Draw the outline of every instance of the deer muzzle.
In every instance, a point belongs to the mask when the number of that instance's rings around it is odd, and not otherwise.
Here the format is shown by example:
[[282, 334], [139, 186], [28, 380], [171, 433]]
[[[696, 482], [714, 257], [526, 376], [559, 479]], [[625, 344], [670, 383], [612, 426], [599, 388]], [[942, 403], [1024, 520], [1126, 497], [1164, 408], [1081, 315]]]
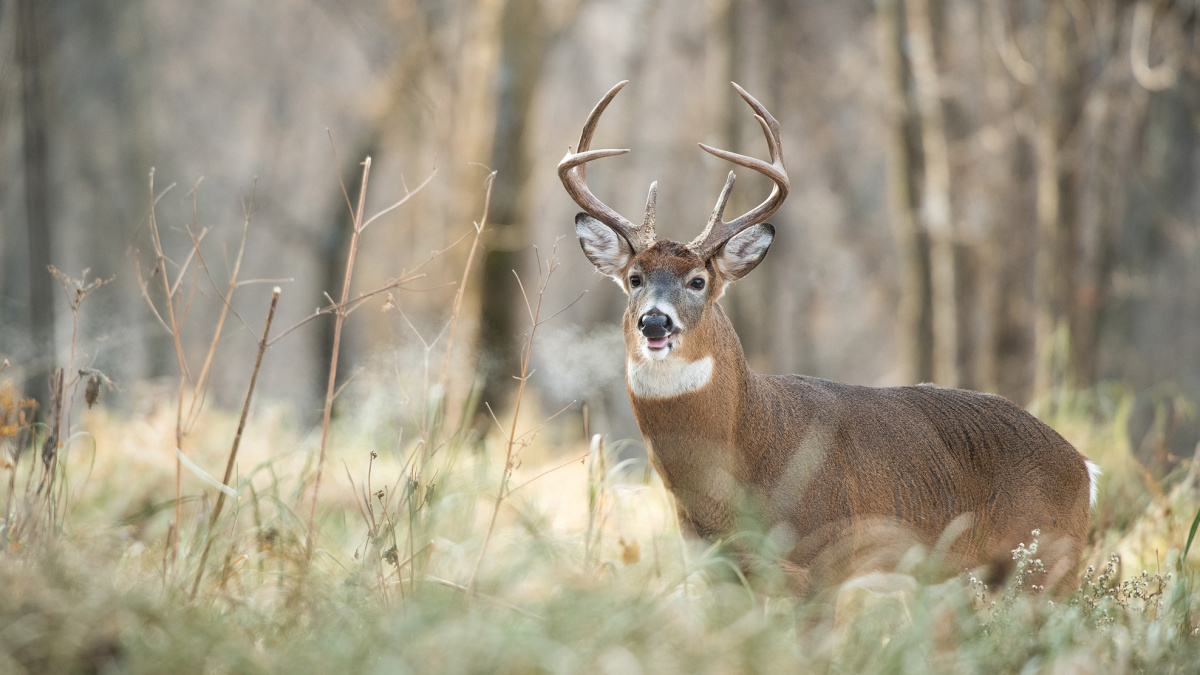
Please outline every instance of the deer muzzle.
[[648, 346], [652, 349], [661, 349], [666, 347], [670, 336], [673, 332], [674, 328], [671, 318], [665, 314], [654, 312], [650, 312], [641, 316], [638, 322], [639, 331], [646, 337]]

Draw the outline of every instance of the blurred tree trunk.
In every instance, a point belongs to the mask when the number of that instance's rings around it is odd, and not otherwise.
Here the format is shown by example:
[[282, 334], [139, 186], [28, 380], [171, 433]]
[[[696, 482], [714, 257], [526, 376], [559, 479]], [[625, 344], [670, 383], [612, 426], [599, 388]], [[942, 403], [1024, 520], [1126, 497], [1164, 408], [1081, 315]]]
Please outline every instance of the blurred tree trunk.
[[885, 0], [878, 5], [880, 50], [888, 84], [891, 104], [888, 179], [888, 206], [896, 237], [903, 249], [904, 278], [899, 319], [906, 382], [928, 382], [934, 379], [933, 322], [929, 237], [920, 222], [918, 181], [923, 172], [923, 158], [920, 151], [920, 133], [915, 106], [910, 95], [911, 75], [904, 47], [904, 0]]
[[[78, 11], [63, 15], [58, 30], [89, 47], [71, 52], [86, 60], [94, 50], [112, 49], [113, 67], [75, 61], [59, 66], [68, 73], [89, 72], [96, 80], [94, 90], [73, 93], [73, 100], [88, 100], [101, 91], [110, 110], [92, 113], [93, 133], [108, 141], [95, 143], [89, 151], [73, 153], [74, 171], [85, 180], [73, 188], [73, 198], [92, 206], [95, 217], [77, 236], [67, 230], [74, 224], [64, 219], [60, 232], [67, 247], [63, 254], [67, 260], [81, 259], [97, 278], [115, 278], [119, 282], [88, 298], [88, 310], [81, 318], [79, 335], [96, 336], [109, 332], [116, 317], [122, 325], [149, 325], [153, 319], [128, 266], [136, 260], [150, 270], [154, 263], [149, 251], [143, 250], [140, 256], [130, 250], [133, 234], [147, 207], [145, 178], [160, 147], [154, 135], [153, 107], [158, 83], [152, 65], [157, 59], [150, 46], [152, 10], [143, 3], [84, 3]], [[165, 331], [128, 331], [126, 338], [143, 358], [115, 358], [112, 350], [98, 350], [98, 366], [118, 382], [134, 382], [149, 377], [165, 377], [178, 372], [174, 345]]]
[[983, 184], [976, 187], [977, 197], [985, 201], [988, 211], [981, 243], [974, 251], [972, 267], [976, 268], [978, 313], [982, 328], [975, 334], [974, 365], [970, 387], [985, 391], [1005, 393], [1019, 399], [1007, 388], [1002, 367], [1010, 336], [1020, 334], [1020, 327], [1005, 309], [1008, 301], [1020, 295], [1022, 288], [1010, 268], [1022, 259], [1021, 249], [1025, 244], [1022, 213], [1021, 182], [1025, 174], [1020, 163], [1024, 150], [1012, 119], [1019, 105], [1018, 93], [1005, 69], [997, 44], [1007, 38], [1007, 30], [993, 0], [975, 4], [974, 22], [978, 53], [983, 61], [980, 70], [982, 81], [977, 89], [983, 108], [977, 127], [990, 124], [990, 142], [981, 142], [974, 168]]
[[[1075, 291], [1069, 306], [1072, 384], [1081, 387], [1094, 386], [1098, 375], [1098, 350], [1101, 326], [1110, 300], [1110, 281], [1116, 257], [1115, 241], [1127, 215], [1128, 202], [1127, 169], [1137, 164], [1138, 132], [1143, 129], [1149, 92], [1135, 82], [1127, 65], [1129, 57], [1123, 35], [1125, 13], [1119, 7], [1105, 6], [1098, 12], [1087, 44], [1080, 47], [1081, 57], [1102, 64], [1087, 92], [1081, 111], [1077, 188], [1077, 233], [1078, 267], [1075, 271]], [[1172, 155], [1190, 162], [1192, 147]], [[1184, 143], [1188, 134], [1171, 133], [1171, 137]]]
[[539, 0], [509, 0], [504, 7], [501, 27], [502, 41], [500, 62], [496, 76], [497, 96], [495, 129], [490, 165], [497, 172], [490, 208], [491, 236], [479, 279], [481, 284], [479, 342], [481, 356], [480, 367], [484, 382], [481, 400], [497, 408], [510, 388], [513, 376], [517, 373], [517, 333], [529, 328], [517, 320], [519, 307], [524, 316], [524, 302], [513, 271], [521, 275], [526, 290], [534, 289], [535, 284], [523, 274], [522, 258], [530, 239], [529, 221], [522, 200], [530, 169], [526, 140], [530, 109], [549, 44], [549, 33]]
[[[715, 129], [719, 131], [719, 146], [738, 152], [747, 152], [743, 145], [744, 102], [739, 98], [727, 95], [731, 82], [736, 82], [752, 91], [758, 91], [753, 83], [746, 80], [750, 73], [739, 72], [738, 66], [747, 60], [739, 38], [745, 14], [759, 11], [758, 3], [739, 3], [734, 0], [714, 0], [705, 4], [711, 26], [706, 45], [705, 81], [711, 98]], [[747, 357], [753, 361], [762, 353], [764, 336], [759, 324], [764, 313], [754, 302], [762, 299], [751, 292], [725, 295], [721, 303], [734, 325], [742, 329], [740, 337]], [[737, 172], [743, 181], [737, 184], [743, 188], [735, 190], [727, 206], [726, 218], [732, 218], [744, 202], [744, 172]], [[724, 179], [725, 172], [736, 167], [726, 165], [718, 168], [719, 175]], [[752, 288], [760, 279], [746, 279], [745, 288]], [[773, 107], [763, 92], [757, 92], [759, 100], [767, 100], [768, 110]], [[772, 261], [781, 254], [776, 250], [767, 259]], [[763, 268], [768, 269], [772, 262], [764, 262]], [[756, 363], [761, 368], [764, 364]]]
[[1038, 84], [1039, 91], [1035, 133], [1038, 237], [1035, 297], [1035, 335], [1036, 365], [1034, 398], [1046, 395], [1052, 386], [1070, 379], [1064, 354], [1055, 354], [1060, 326], [1068, 331], [1067, 350], [1070, 344], [1068, 316], [1074, 294], [1074, 278], [1076, 267], [1076, 250], [1074, 233], [1075, 179], [1080, 168], [1063, 149], [1077, 122], [1080, 93], [1080, 79], [1074, 32], [1070, 17], [1063, 2], [1051, 2], [1047, 8], [1044, 23], [1044, 56]]
[[43, 62], [45, 32], [42, 26], [43, 17], [39, 10], [46, 5], [35, 0], [16, 0], [17, 53], [21, 76], [24, 176], [26, 203], [31, 343], [27, 373], [26, 392], [41, 402], [43, 411], [49, 410], [49, 375], [56, 363], [54, 322], [53, 281], [47, 269], [52, 261], [53, 239], [49, 214], [49, 189], [47, 133], [47, 111], [43, 86]]
[[920, 216], [930, 241], [930, 266], [932, 293], [935, 380], [942, 386], [959, 387], [959, 334], [957, 302], [957, 278], [955, 266], [955, 245], [956, 239], [950, 200], [951, 183], [949, 154], [942, 104], [942, 90], [937, 63], [938, 53], [935, 47], [935, 12], [942, 11], [939, 0], [905, 0], [909, 54], [918, 113], [920, 122], [924, 175]]
[[[803, 259], [804, 239], [810, 234], [800, 231], [795, 222], [778, 222], [782, 214], [776, 214], [775, 224], [786, 228], [787, 236], [777, 237], [772, 245], [774, 259], [767, 258], [768, 286], [760, 293], [765, 303], [760, 332], [766, 339], [765, 352], [770, 355], [774, 373], [811, 372], [813, 347], [810, 323], [805, 317], [811, 312], [814, 285], [810, 283], [797, 284], [796, 263]], [[794, 77], [792, 56], [784, 46], [799, 33], [806, 18], [800, 6], [788, 0], [767, 0], [768, 39], [770, 47], [766, 51], [768, 85], [765, 90], [772, 99], [776, 117], [782, 120], [785, 127], [800, 128], [803, 121], [796, 106], [789, 110], [788, 83]], [[744, 119], [750, 119], [743, 104], [737, 97], [727, 96], [726, 100], [734, 102]], [[775, 326], [792, 326], [789, 339], [779, 339]], [[782, 288], [792, 289], [787, 293], [770, 292]], [[755, 142], [762, 143], [760, 134], [755, 134]], [[728, 91], [726, 83], [721, 89]]]

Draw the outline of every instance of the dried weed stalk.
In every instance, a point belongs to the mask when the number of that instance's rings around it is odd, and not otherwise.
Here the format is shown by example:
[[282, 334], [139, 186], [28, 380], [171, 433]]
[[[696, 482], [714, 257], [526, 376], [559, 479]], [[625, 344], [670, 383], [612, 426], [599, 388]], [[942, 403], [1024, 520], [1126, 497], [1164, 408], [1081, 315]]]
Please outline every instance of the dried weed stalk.
[[423, 189], [436, 176], [436, 167], [425, 180], [413, 190], [406, 190], [404, 197], [373, 216], [364, 220], [364, 211], [372, 160], [368, 156], [364, 161], [357, 208], [352, 205], [339, 171], [339, 181], [352, 218], [352, 229], [344, 279], [339, 302], [333, 303], [284, 332], [281, 337], [320, 314], [333, 313], [335, 317], [334, 334], [323, 415], [321, 444], [318, 458], [309, 514], [305, 556], [305, 567], [310, 566], [314, 549], [316, 511], [327, 450], [337, 372], [339, 363], [341, 337], [346, 318], [350, 312], [368, 298], [422, 277], [420, 274], [405, 272], [381, 288], [351, 300], [349, 294], [362, 233], [377, 219], [402, 205]]
[[[229, 487], [233, 469], [235, 465], [257, 379], [268, 343], [268, 339], [281, 291], [280, 287], [274, 287], [262, 337], [259, 341], [256, 357], [236, 432], [233, 440], [222, 481], [225, 486]], [[210, 516], [205, 545], [196, 572], [190, 596], [195, 597], [203, 575], [207, 558], [213, 542], [213, 534], [217, 521], [221, 514], [227, 494], [223, 491], [219, 491], [216, 504]]]
[[[465, 293], [482, 237], [487, 228], [491, 197], [496, 171], [489, 170], [484, 180], [484, 202], [480, 219], [472, 223], [474, 235], [447, 321], [434, 339], [426, 339], [408, 318], [390, 293], [383, 309], [397, 312], [422, 345], [424, 356], [422, 409], [418, 415], [409, 410], [410, 416], [417, 421], [417, 429], [420, 437], [408, 457], [393, 492], [402, 495], [395, 505], [395, 517], [388, 522], [400, 521], [403, 515], [409, 526], [405, 543], [407, 555], [403, 562], [395, 562], [397, 577], [408, 564], [410, 586], [421, 576], [415, 567], [422, 554], [432, 554], [432, 541], [416, 550], [417, 542], [425, 540], [421, 531], [422, 511], [431, 501], [436, 491], [434, 479], [427, 474], [428, 465], [443, 447], [467, 428], [466, 415], [476, 404], [469, 395], [462, 407], [463, 414], [459, 427], [443, 438], [442, 425], [446, 418], [447, 382], [457, 326]], [[441, 368], [436, 383], [430, 383], [430, 357], [442, 334], [447, 335]], [[451, 248], [470, 236], [469, 232], [446, 247]], [[399, 483], [406, 478], [407, 489], [399, 492]], [[393, 524], [391, 536], [394, 548], [396, 538]], [[399, 383], [399, 363], [396, 377]], [[405, 395], [405, 402], [412, 400]], [[399, 558], [398, 552], [391, 557]]]
[[538, 328], [576, 303], [586, 291], [549, 317], [542, 319], [542, 310], [546, 291], [553, 275], [559, 265], [556, 242], [549, 259], [543, 264], [536, 245], [533, 250], [537, 259], [538, 277], [536, 303], [532, 303], [519, 275], [514, 271], [525, 305], [530, 325], [522, 346], [519, 365], [518, 385], [511, 422], [507, 430], [499, 422], [489, 404], [488, 411], [499, 430], [507, 435], [505, 460], [488, 527], [465, 591], [470, 598], [473, 594], [479, 571], [494, 532], [501, 506], [510, 492], [510, 480], [513, 472], [519, 465], [520, 451], [529, 445], [543, 426], [571, 406], [573, 402], [531, 429], [521, 434], [517, 433], [519, 417], [527, 384], [534, 372], [531, 368], [532, 347]]
[[[175, 187], [174, 182], [160, 193], [155, 194], [154, 181], [155, 172], [152, 167], [148, 179], [149, 202], [148, 217], [155, 259], [155, 264], [150, 279], [158, 278], [161, 282], [166, 319], [150, 295], [150, 285], [141, 273], [140, 265], [135, 266], [139, 285], [144, 299], [159, 322], [172, 336], [179, 373], [179, 380], [176, 405], [175, 448], [179, 453], [183, 453], [185, 429], [184, 415], [185, 397], [188, 385], [192, 384], [192, 401], [198, 398], [205, 382], [191, 376], [182, 342], [182, 333], [196, 285], [194, 276], [186, 299], [180, 295], [186, 273], [199, 251], [199, 243], [209, 231], [205, 229], [196, 233], [189, 229], [193, 245], [183, 263], [178, 265], [179, 271], [174, 282], [169, 279], [168, 266], [169, 260], [165, 252], [156, 215], [156, 205], [166, 193]], [[174, 517], [168, 536], [169, 563], [173, 564], [178, 554], [179, 532], [182, 510], [182, 461], [177, 457], [176, 466]], [[194, 205], [196, 191], [200, 182], [198, 179], [192, 190]], [[211, 351], [215, 349], [217, 340], [215, 336]], [[164, 567], [164, 577], [168, 573]], [[194, 220], [193, 226], [199, 226]]]
[[[22, 548], [46, 528], [59, 531], [63, 526], [68, 510], [68, 494], [59, 478], [62, 451], [71, 439], [73, 401], [79, 385], [86, 378], [85, 398], [91, 406], [97, 399], [101, 383], [115, 387], [101, 371], [90, 367], [79, 369], [76, 376], [67, 377], [75, 368], [79, 316], [83, 303], [90, 294], [113, 279], [87, 279], [91, 270], [85, 269], [78, 280], [50, 265], [47, 271], [62, 284], [72, 319], [68, 366], [56, 369], [51, 379], [51, 399], [48, 403], [49, 417], [46, 425], [35, 424], [33, 412], [38, 406], [37, 402], [19, 397], [9, 382], [0, 391], [0, 444], [4, 449], [1, 466], [10, 471], [9, 488], [4, 519], [4, 538], [10, 549]], [[21, 501], [16, 505], [16, 472], [25, 449], [41, 442], [41, 463], [31, 462]], [[0, 371], [8, 367], [7, 359]], [[38, 426], [43, 430], [39, 439]]]

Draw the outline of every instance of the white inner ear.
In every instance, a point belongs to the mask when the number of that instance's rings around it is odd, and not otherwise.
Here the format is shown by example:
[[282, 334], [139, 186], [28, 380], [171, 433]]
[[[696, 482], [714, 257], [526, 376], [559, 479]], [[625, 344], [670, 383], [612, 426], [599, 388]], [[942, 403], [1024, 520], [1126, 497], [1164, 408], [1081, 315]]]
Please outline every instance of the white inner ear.
[[743, 231], [728, 241], [721, 252], [713, 258], [713, 263], [724, 278], [729, 281], [735, 281], [741, 278], [755, 267], [765, 255], [773, 239], [773, 229], [763, 225], [756, 225]]
[[622, 274], [632, 258], [632, 249], [622, 237], [606, 225], [586, 214], [581, 213], [576, 218], [576, 231], [583, 251], [598, 271], [611, 277], [624, 289]]

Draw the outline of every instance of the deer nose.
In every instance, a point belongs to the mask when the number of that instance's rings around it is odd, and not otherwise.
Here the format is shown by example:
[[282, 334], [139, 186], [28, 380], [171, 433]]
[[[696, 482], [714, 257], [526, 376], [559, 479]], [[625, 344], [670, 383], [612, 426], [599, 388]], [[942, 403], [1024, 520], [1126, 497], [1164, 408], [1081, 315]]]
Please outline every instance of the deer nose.
[[672, 322], [670, 317], [664, 314], [656, 312], [650, 312], [641, 316], [638, 323], [638, 326], [643, 335], [649, 338], [660, 338], [668, 336], [672, 331], [673, 327]]

